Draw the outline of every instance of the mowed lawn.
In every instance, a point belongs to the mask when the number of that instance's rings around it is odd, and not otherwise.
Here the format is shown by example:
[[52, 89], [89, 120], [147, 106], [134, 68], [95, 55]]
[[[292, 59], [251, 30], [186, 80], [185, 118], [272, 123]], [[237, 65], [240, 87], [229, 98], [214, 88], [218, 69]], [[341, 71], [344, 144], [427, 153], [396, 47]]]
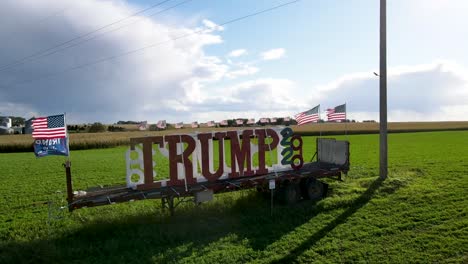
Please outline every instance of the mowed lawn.
[[[306, 263], [368, 262], [373, 263], [454, 263], [468, 263], [468, 131], [451, 131], [396, 134], [389, 134], [389, 178], [382, 182], [378, 180], [378, 135], [354, 135], [346, 137], [351, 143], [351, 171], [342, 183], [328, 178], [330, 188], [328, 197], [318, 202], [303, 201], [293, 206], [275, 205], [272, 216], [269, 201], [252, 189], [216, 195], [214, 201], [198, 206], [188, 203], [179, 206], [174, 217], [160, 211], [160, 200], [149, 200], [76, 210], [71, 214], [56, 209], [65, 199], [65, 175], [62, 167], [63, 157], [50, 157], [36, 159], [32, 153], [0, 153], [0, 263], [42, 262], [97, 263]], [[74, 151], [71, 156], [74, 185], [76, 190], [100, 185], [120, 184], [125, 182], [125, 147], [103, 149]], [[315, 150], [315, 137], [307, 137], [304, 142], [307, 147], [306, 157], [310, 158]]]

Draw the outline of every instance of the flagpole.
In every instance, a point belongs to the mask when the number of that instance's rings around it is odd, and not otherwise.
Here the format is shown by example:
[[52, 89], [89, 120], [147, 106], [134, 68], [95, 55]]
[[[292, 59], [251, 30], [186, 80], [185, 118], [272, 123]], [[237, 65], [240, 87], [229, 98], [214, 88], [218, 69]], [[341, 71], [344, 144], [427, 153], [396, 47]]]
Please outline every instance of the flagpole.
[[345, 135], [346, 139], [348, 138], [347, 131], [347, 115], [346, 102], [344, 103], [345, 117]]
[[322, 130], [321, 126], [322, 124], [320, 122], [321, 118], [320, 111], [320, 105], [319, 103], [318, 115], [319, 113], [319, 118], [318, 122], [319, 128], [319, 137], [323, 136], [322, 135]]
[[68, 151], [66, 160], [64, 166], [65, 164], [66, 175], [67, 195], [68, 207], [70, 213], [73, 209], [70, 205], [73, 201], [73, 192], [71, 174], [71, 165], [70, 156], [69, 139], [67, 126], [66, 119], [66, 113], [64, 113], [64, 123], [66, 134], [67, 147], [67, 151]]

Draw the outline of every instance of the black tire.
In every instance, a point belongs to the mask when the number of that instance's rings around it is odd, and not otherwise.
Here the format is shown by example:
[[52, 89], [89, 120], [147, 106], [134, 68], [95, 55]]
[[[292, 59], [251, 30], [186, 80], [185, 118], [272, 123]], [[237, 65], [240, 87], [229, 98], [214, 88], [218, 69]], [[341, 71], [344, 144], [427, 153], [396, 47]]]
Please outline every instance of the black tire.
[[287, 183], [287, 184], [281, 187], [279, 191], [279, 200], [283, 203], [289, 205], [293, 204], [300, 200], [301, 196], [301, 192], [300, 189], [299, 184], [293, 183]]
[[301, 182], [301, 187], [302, 195], [304, 199], [313, 200], [317, 200], [322, 198], [326, 195], [327, 185], [313, 178], [308, 178]]

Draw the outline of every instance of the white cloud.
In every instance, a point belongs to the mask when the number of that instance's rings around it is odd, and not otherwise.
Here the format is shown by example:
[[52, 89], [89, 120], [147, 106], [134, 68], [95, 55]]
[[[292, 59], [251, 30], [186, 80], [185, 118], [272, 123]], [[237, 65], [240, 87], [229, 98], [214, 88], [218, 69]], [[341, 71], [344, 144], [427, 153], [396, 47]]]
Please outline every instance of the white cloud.
[[220, 26], [212, 21], [205, 19], [203, 20], [202, 21], [203, 25], [209, 30], [214, 31], [224, 31], [224, 27]]
[[227, 73], [226, 72], [226, 77], [230, 79], [234, 79], [238, 77], [243, 76], [251, 75], [255, 74], [259, 72], [259, 68], [253, 66], [247, 65], [242, 65], [240, 69], [231, 71]]
[[285, 53], [285, 49], [283, 48], [275, 48], [277, 49], [272, 49], [261, 53], [261, 58], [264, 60], [272, 60], [279, 59], [283, 57], [284, 57]]
[[[18, 115], [27, 117], [67, 112], [70, 122], [115, 122], [119, 120], [146, 120], [153, 122], [162, 119], [177, 121], [201, 121], [239, 117], [290, 116], [320, 103], [323, 109], [346, 102], [351, 119], [378, 119], [378, 78], [371, 72], [351, 73], [323, 85], [312, 87], [284, 78], [265, 77], [234, 82], [236, 78], [252, 76], [261, 70], [252, 63], [242, 63], [224, 62], [218, 57], [206, 54], [206, 46], [220, 44], [223, 40], [215, 31], [223, 30], [215, 23], [207, 20], [190, 23], [180, 17], [176, 26], [141, 16], [132, 26], [106, 34], [84, 44], [35, 61], [28, 62], [12, 70], [0, 71], [0, 115]], [[46, 23], [31, 28], [32, 23], [63, 4], [62, 0], [3, 0], [0, 12], [2, 19], [0, 26], [0, 67], [33, 53], [47, 48], [134, 13], [138, 8], [119, 0], [84, 0], [67, 2], [68, 11], [51, 19]], [[390, 121], [458, 120], [466, 120], [468, 115], [468, 70], [454, 63], [442, 61], [430, 64], [390, 67], [388, 74], [388, 104]], [[50, 78], [41, 78], [52, 73], [160, 42], [165, 43], [136, 53], [77, 70], [57, 74]], [[285, 50], [281, 48], [266, 51], [261, 54], [262, 59], [269, 60], [285, 57]], [[240, 56], [247, 53], [244, 49], [232, 50], [230, 54]], [[166, 40], [188, 34], [192, 35], [173, 41]], [[204, 28], [210, 29], [200, 34], [192, 34]], [[17, 23], [18, 18], [24, 19], [23, 23]], [[29, 79], [35, 80], [31, 82], [22, 82]]]
[[[118, 120], [139, 118], [151, 121], [180, 115], [180, 111], [188, 110], [185, 101], [196, 101], [200, 99], [200, 90], [203, 85], [222, 79], [228, 69], [217, 57], [205, 55], [204, 48], [209, 45], [222, 43], [221, 37], [213, 33], [223, 28], [208, 20], [201, 21], [202, 25], [211, 30], [198, 34], [193, 34], [200, 29], [199, 25], [189, 25], [183, 20], [173, 26], [142, 16], [131, 26], [103, 35], [93, 40], [50, 56], [23, 64], [12, 70], [0, 72], [0, 105], [9, 107], [5, 111], [2, 107], [2, 114], [27, 115], [34, 113], [44, 115], [67, 112], [72, 122], [114, 122]], [[0, 39], [6, 40], [0, 44], [1, 65], [6, 65], [28, 55], [55, 45], [132, 14], [139, 8], [118, 0], [99, 1], [95, 0], [68, 1], [66, 13], [49, 20], [46, 24], [30, 27], [33, 23], [62, 4], [62, 0], [25, 1], [4, 0], [0, 12], [3, 21], [0, 25]], [[133, 54], [48, 78], [40, 78], [69, 68], [77, 66], [161, 42], [165, 43]], [[188, 34], [193, 35], [173, 41], [166, 40]], [[20, 16], [24, 23], [14, 23]], [[31, 82], [23, 82], [29, 79], [35, 80]]]
[[247, 50], [245, 49], [235, 49], [237, 50], [233, 50], [226, 56], [231, 57], [239, 57], [243, 55], [246, 55], [247, 54]]
[[[390, 67], [388, 71], [388, 121], [419, 121], [442, 120], [465, 120], [468, 115], [467, 107], [468, 97], [468, 71], [459, 65], [448, 62], [441, 61], [430, 64], [407, 66]], [[351, 114], [350, 118], [359, 120], [366, 119], [378, 120], [379, 102], [379, 78], [373, 75], [373, 69], [368, 72], [349, 74], [322, 86], [317, 87], [317, 93], [314, 98], [314, 102], [318, 100], [327, 106], [333, 106], [347, 102], [347, 109]]]

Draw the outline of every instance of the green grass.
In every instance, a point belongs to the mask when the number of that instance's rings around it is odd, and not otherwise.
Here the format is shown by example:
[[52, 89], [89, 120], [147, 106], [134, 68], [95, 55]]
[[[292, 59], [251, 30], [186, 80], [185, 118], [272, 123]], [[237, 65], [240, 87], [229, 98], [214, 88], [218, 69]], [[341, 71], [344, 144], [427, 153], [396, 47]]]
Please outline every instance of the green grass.
[[[49, 157], [35, 160], [33, 153], [18, 153], [0, 154], [0, 263], [34, 262], [119, 263], [137, 262], [142, 263], [311, 263], [361, 262], [418, 263], [468, 263], [468, 132], [464, 131], [419, 133], [389, 134], [389, 154], [390, 176], [385, 182], [378, 181], [378, 135], [355, 135], [347, 137], [351, 142], [351, 171], [343, 183], [328, 179], [331, 189], [328, 197], [316, 203], [304, 202], [289, 207], [276, 205], [271, 217], [269, 203], [252, 189], [216, 195], [214, 201], [199, 206], [187, 203], [177, 208], [175, 217], [160, 212], [159, 200], [140, 201], [78, 210], [71, 214], [50, 210], [46, 201], [53, 201], [58, 205], [65, 197], [65, 184], [62, 157]], [[92, 186], [123, 183], [125, 178], [124, 147], [108, 149], [72, 151], [72, 169], [75, 189], [85, 189]], [[315, 138], [309, 137], [304, 140], [307, 146], [306, 157], [311, 157], [315, 148]]]

